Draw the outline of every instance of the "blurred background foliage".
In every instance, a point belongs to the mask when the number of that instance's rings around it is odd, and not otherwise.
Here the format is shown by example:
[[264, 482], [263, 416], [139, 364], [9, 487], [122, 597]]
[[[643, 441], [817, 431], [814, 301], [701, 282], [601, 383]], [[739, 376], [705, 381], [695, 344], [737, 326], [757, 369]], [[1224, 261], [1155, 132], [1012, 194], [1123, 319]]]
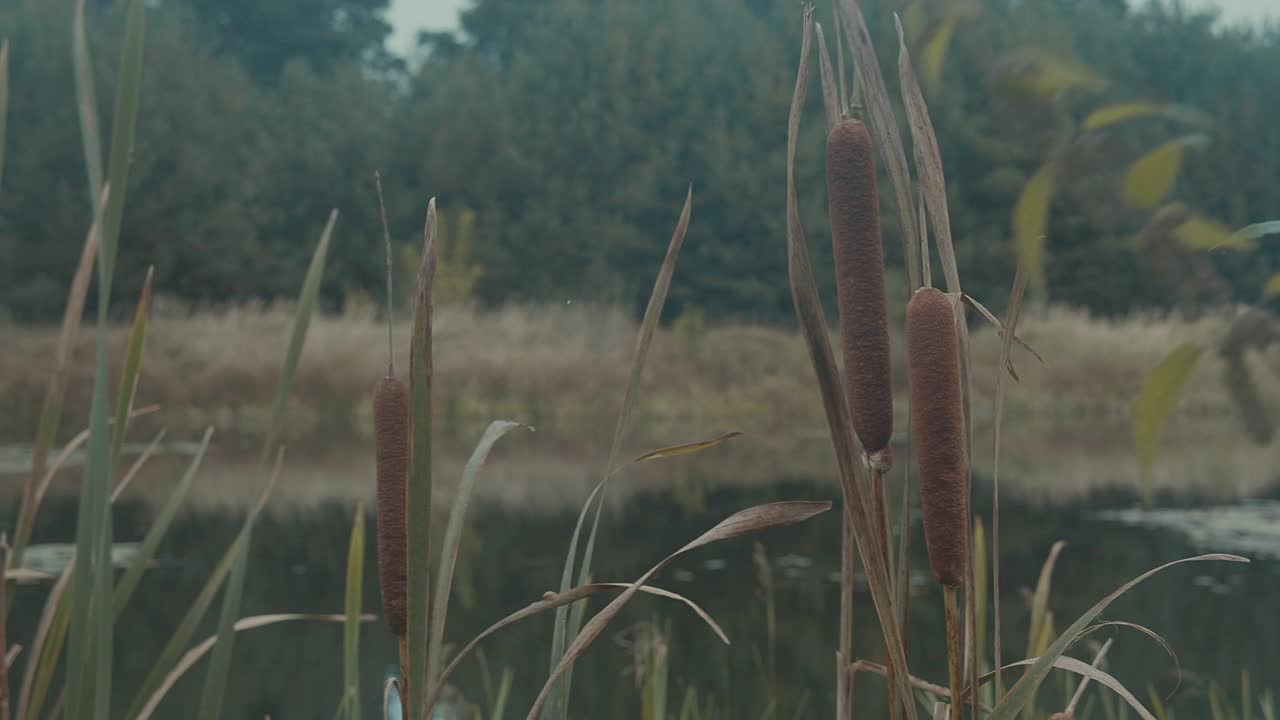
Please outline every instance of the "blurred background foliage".
[[[394, 240], [406, 246], [419, 241], [426, 197], [438, 195], [456, 255], [445, 264], [452, 298], [494, 304], [516, 301], [605, 301], [640, 306], [669, 236], [670, 210], [692, 181], [696, 216], [671, 300], [674, 310], [717, 319], [787, 320], [791, 312], [784, 272], [784, 125], [798, 46], [798, 3], [782, 0], [475, 0], [456, 34], [426, 34], [412, 63], [387, 52], [386, 0], [310, 0], [294, 3], [211, 0], [165, 0], [150, 11], [142, 109], [115, 291], [120, 298], [136, 297], [148, 264], [155, 263], [157, 291], [194, 303], [219, 304], [286, 296], [296, 289], [328, 208], [341, 208], [343, 239], [333, 247], [322, 300], [331, 310], [381, 297], [382, 257], [373, 171], [382, 170]], [[998, 312], [1014, 270], [1011, 212], [1023, 187], [1051, 151], [1064, 158], [1048, 223], [1047, 288], [1050, 298], [1108, 315], [1174, 304], [1179, 298], [1140, 241], [1151, 213], [1123, 202], [1126, 169], [1148, 151], [1187, 132], [1177, 119], [1155, 117], [1094, 133], [1079, 126], [1090, 110], [1121, 101], [1172, 103], [1198, 109], [1204, 143], [1188, 150], [1170, 196], [1233, 229], [1280, 215], [1280, 86], [1270, 79], [1280, 60], [1280, 28], [1222, 27], [1211, 14], [1155, 4], [1131, 7], [1118, 0], [993, 0], [964, 3], [880, 1], [865, 8], [885, 67], [897, 62], [891, 10], [900, 12], [925, 71], [926, 91], [946, 166], [953, 226], [965, 288]], [[71, 65], [71, 3], [18, 0], [0, 5], [0, 32], [11, 40], [12, 86], [6, 179], [0, 198], [0, 321], [47, 322], [59, 314], [90, 218]], [[1208, 260], [1226, 284], [1225, 300], [1251, 301], [1280, 263], [1280, 248], [1264, 242], [1257, 253], [1209, 253]], [[108, 121], [124, 3], [97, 0], [89, 19], [102, 119]], [[815, 246], [827, 241], [820, 122], [810, 122], [797, 162], [802, 209]], [[1083, 73], [1071, 92], [1043, 92], [1033, 67], [1047, 56]], [[895, 211], [884, 208], [889, 266], [901, 266]], [[829, 6], [817, 10], [834, 45]], [[820, 96], [812, 92], [809, 117], [820, 117]]]

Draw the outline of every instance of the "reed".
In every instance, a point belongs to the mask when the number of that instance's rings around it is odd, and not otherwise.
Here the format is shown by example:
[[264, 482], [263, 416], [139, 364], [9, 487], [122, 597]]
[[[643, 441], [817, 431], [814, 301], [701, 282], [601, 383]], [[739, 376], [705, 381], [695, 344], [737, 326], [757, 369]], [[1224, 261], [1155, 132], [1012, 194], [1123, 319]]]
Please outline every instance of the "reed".
[[375, 385], [373, 402], [375, 435], [375, 456], [377, 484], [378, 556], [380, 585], [385, 621], [390, 632], [402, 639], [406, 631], [406, 572], [407, 534], [405, 504], [409, 456], [408, 446], [409, 392], [405, 382], [393, 377], [385, 377]]
[[951, 718], [957, 720], [962, 716], [959, 637], [956, 608], [956, 589], [965, 583], [969, 538], [964, 446], [965, 440], [960, 381], [958, 339], [953, 308], [946, 294], [934, 288], [923, 288], [914, 294], [907, 311], [907, 346], [913, 434], [916, 439], [926, 545], [932, 571], [944, 588], [946, 603], [947, 646], [951, 680]]

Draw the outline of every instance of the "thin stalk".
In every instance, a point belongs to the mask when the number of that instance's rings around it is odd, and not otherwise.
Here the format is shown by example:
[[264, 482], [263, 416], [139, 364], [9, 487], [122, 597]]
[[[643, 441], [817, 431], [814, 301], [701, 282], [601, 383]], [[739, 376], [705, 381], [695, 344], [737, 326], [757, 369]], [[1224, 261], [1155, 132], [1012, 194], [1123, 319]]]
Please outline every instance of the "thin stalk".
[[[878, 527], [881, 554], [890, 578], [895, 576], [889, 537], [889, 519], [884, 488], [884, 477], [886, 472], [882, 467], [872, 462], [870, 478], [875, 519]], [[887, 682], [890, 720], [897, 720], [899, 707], [898, 693], [895, 683]], [[892, 677], [893, 665], [886, 648], [886, 663], [890, 677]]]
[[[408, 687], [407, 683], [409, 663], [407, 638], [401, 635], [398, 640], [400, 671], [400, 677], [397, 689], [400, 697], [400, 703], [402, 715], [402, 720], [409, 720], [409, 704], [407, 700]], [[390, 718], [384, 714], [384, 717]]]
[[[7, 597], [5, 591], [7, 584], [0, 579], [0, 720], [10, 720], [10, 697], [8, 677], [9, 666], [7, 637], [5, 630], [6, 623], [4, 621]], [[9, 549], [6, 536], [0, 532], [0, 574], [8, 569]]]
[[392, 249], [380, 173], [375, 170], [375, 182], [383, 231], [385, 251], [386, 294], [388, 368], [388, 377], [395, 377], [394, 366], [393, 331], [393, 276]]
[[957, 589], [952, 586], [944, 586], [944, 593], [947, 651], [950, 686], [950, 720], [963, 720], [963, 701], [962, 697], [963, 681], [961, 666], [961, 653], [959, 633], [959, 615], [957, 599]]
[[[846, 490], [842, 514], [841, 591], [839, 650], [837, 660], [837, 720], [851, 720], [851, 691], [852, 679], [848, 671], [851, 659], [853, 607], [854, 543], [851, 509], [848, 494]], [[893, 676], [889, 676], [891, 686]]]

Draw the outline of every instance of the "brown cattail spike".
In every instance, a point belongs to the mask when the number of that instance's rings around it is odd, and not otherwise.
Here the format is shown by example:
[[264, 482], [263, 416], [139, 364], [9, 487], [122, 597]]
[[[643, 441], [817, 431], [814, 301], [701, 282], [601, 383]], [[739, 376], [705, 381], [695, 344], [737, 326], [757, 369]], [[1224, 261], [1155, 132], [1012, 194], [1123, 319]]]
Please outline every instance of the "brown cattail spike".
[[959, 367], [958, 342], [953, 306], [947, 295], [936, 289], [926, 288], [917, 291], [908, 306], [906, 326], [912, 425], [918, 448], [917, 455], [920, 475], [922, 508], [927, 548], [932, 569], [939, 582], [950, 587], [962, 585], [965, 575], [969, 533], [966, 477], [964, 463], [964, 425]]
[[377, 475], [377, 513], [378, 551], [380, 586], [385, 620], [392, 633], [403, 638], [407, 627], [406, 581], [407, 565], [406, 489], [409, 463], [409, 391], [404, 382], [392, 377], [386, 377], [375, 386], [373, 405], [376, 471]]
[[847, 391], [855, 430], [868, 455], [874, 457], [887, 451], [892, 434], [893, 412], [890, 348], [885, 295], [885, 276], [873, 147], [868, 130], [860, 120], [845, 118], [830, 130], [827, 142], [827, 186]]

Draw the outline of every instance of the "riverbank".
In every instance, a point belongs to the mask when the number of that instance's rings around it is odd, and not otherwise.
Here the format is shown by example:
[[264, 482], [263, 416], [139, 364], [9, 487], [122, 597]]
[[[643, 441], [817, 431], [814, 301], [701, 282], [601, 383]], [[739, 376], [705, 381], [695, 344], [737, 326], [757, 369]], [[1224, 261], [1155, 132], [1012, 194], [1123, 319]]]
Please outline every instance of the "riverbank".
[[[437, 440], [447, 478], [491, 419], [515, 419], [537, 427], [536, 434], [505, 440], [490, 469], [506, 501], [552, 503], [580, 496], [601, 470], [628, 370], [636, 322], [619, 310], [596, 306], [516, 306], [484, 311], [463, 307], [439, 308], [435, 339]], [[627, 453], [740, 430], [746, 436], [708, 455], [645, 470], [639, 485], [746, 483], [830, 476], [832, 465], [817, 389], [802, 343], [791, 327], [708, 325], [683, 317], [658, 334], [649, 359]], [[1115, 487], [1133, 487], [1138, 477], [1130, 445], [1129, 411], [1143, 379], [1169, 349], [1186, 340], [1212, 344], [1226, 329], [1225, 318], [1211, 316], [1192, 322], [1150, 315], [1103, 321], [1071, 309], [1054, 307], [1030, 310], [1019, 332], [1045, 359], [1044, 365], [1020, 350], [1013, 358], [1021, 381], [1008, 384], [1002, 463], [1006, 486], [1032, 500], [1060, 501]], [[164, 426], [171, 441], [190, 441], [211, 424], [216, 429], [214, 473], [225, 469], [226, 482], [210, 483], [224, 499], [229, 485], [257, 486], [251, 468], [267, 417], [291, 317], [287, 309], [240, 308], [219, 311], [157, 312], [150, 327], [137, 403], [159, 405], [159, 411], [137, 421], [133, 439], [141, 441]], [[369, 391], [386, 370], [386, 328], [369, 315], [315, 317], [289, 407], [287, 442], [292, 450], [283, 488], [297, 473], [298, 497], [345, 496], [369, 475]], [[1273, 483], [1275, 451], [1249, 442], [1221, 379], [1221, 363], [1209, 352], [1198, 367], [1168, 431], [1168, 450], [1155, 469], [1156, 489], [1248, 496]], [[0, 367], [0, 444], [14, 446], [31, 440], [57, 335], [55, 328], [4, 328], [6, 360]], [[990, 424], [999, 338], [989, 327], [974, 325], [975, 467], [982, 474], [990, 470]], [[87, 332], [75, 355], [62, 436], [67, 438], [83, 425], [89, 399], [91, 358]], [[1250, 358], [1264, 402], [1273, 408], [1280, 399], [1280, 381], [1264, 368], [1280, 365], [1274, 356]], [[898, 398], [906, 396], [900, 337], [894, 337]], [[396, 327], [397, 367], [404, 373], [407, 326]], [[896, 403], [898, 438], [905, 437], [906, 405]], [[112, 347], [121, 351], [127, 328], [113, 330]]]

